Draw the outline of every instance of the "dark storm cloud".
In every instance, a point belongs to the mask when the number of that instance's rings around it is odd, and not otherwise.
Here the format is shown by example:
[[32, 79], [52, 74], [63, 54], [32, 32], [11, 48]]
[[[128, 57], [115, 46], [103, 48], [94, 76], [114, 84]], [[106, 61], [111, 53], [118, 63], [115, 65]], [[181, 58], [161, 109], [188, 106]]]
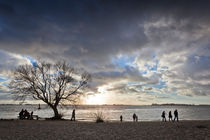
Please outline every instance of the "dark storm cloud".
[[[172, 16], [176, 18], [177, 22], [187, 18], [193, 21], [196, 19], [199, 22], [205, 22], [209, 12], [209, 2], [205, 1], [198, 1], [196, 2], [188, 0], [179, 1], [179, 2], [171, 0], [167, 1], [138, 1], [133, 0], [129, 1], [95, 0], [73, 1], [67, 1], [41, 0], [9, 1], [0, 1], [0, 48], [8, 51], [45, 57], [53, 58], [58, 55], [62, 55], [65, 57], [69, 57], [81, 59], [80, 63], [89, 63], [85, 60], [88, 58], [92, 61], [100, 62], [109, 60], [109, 57], [118, 53], [129, 53], [141, 48], [148, 41], [143, 29], [142, 24], [146, 21], [150, 21], [155, 20], [163, 16], [167, 17]], [[184, 30], [191, 30], [192, 26], [187, 26]]]
[[[6, 1], [1, 3], [1, 43], [7, 45], [6, 49], [14, 49], [14, 42], [19, 43], [18, 45], [15, 45], [17, 51], [19, 49], [25, 50], [30, 49], [30, 45], [33, 43], [37, 43], [48, 48], [52, 45], [63, 47], [67, 46], [67, 53], [72, 55], [77, 56], [77, 53], [81, 54], [81, 47], [86, 48], [90, 55], [97, 55], [98, 53], [91, 54], [94, 50], [98, 50], [99, 48], [103, 51], [107, 52], [107, 48], [106, 50], [105, 47], [112, 46], [112, 48], [108, 49], [112, 52], [117, 50], [115, 48], [121, 44], [130, 45], [126, 40], [126, 37], [122, 37], [121, 34], [122, 29], [126, 28], [130, 30], [128, 26], [129, 26], [128, 21], [137, 20], [132, 17], [131, 14], [127, 13], [129, 9], [125, 8], [125, 3], [121, 7], [119, 2], [112, 3], [108, 2], [98, 1], [63, 1], [62, 3], [57, 1], [24, 1], [21, 3]], [[135, 36], [131, 38], [134, 45], [140, 43], [144, 39], [144, 35], [140, 33], [136, 33], [142, 38], [136, 37]], [[74, 48], [74, 52], [70, 51]], [[12, 39], [13, 43], [10, 42]], [[116, 45], [115, 47], [112, 45]]]
[[[160, 66], [165, 66], [169, 68], [166, 72], [162, 74], [163, 80], [168, 81], [167, 86], [172, 89], [175, 87], [182, 93], [186, 91], [186, 95], [192, 94], [197, 95], [209, 95], [209, 72], [209, 65], [205, 65], [209, 62], [209, 59], [198, 57], [200, 61], [199, 64], [192, 64], [190, 57], [194, 57], [194, 55], [202, 55], [209, 56], [209, 52], [210, 29], [210, 20], [209, 16], [210, 10], [210, 2], [206, 0], [201, 0], [197, 1], [191, 0], [159, 0], [79, 0], [23, 0], [19, 1], [11, 0], [0, 0], [0, 58], [5, 61], [0, 62], [0, 68], [11, 67], [7, 65], [22, 64], [26, 61], [24, 56], [18, 54], [34, 57], [39, 57], [53, 61], [57, 59], [65, 59], [75, 66], [84, 68], [92, 73], [94, 78], [93, 86], [96, 92], [98, 86], [104, 85], [121, 80], [130, 81], [146, 82], [148, 84], [157, 84], [160, 80], [161, 74], [155, 74], [144, 77], [139, 71], [148, 63], [153, 60], [155, 54]], [[139, 67], [134, 69], [131, 67], [118, 68], [112, 63], [112, 59], [120, 55], [131, 55], [137, 53], [136, 63]], [[188, 77], [189, 81], [185, 81]], [[191, 89], [187, 92], [186, 89]]]

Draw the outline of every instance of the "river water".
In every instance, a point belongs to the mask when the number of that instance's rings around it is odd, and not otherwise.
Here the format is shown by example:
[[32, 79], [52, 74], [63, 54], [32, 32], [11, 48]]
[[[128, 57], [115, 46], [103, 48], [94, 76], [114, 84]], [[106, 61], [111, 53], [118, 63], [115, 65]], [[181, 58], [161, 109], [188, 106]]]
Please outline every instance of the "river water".
[[[132, 116], [134, 112], [138, 117], [139, 121], [156, 121], [161, 120], [161, 114], [163, 110], [164, 112], [165, 110], [167, 119], [168, 119], [168, 112], [172, 110], [172, 114], [175, 109], [177, 109], [179, 113], [179, 119], [182, 120], [210, 120], [210, 106], [183, 106], [179, 105], [179, 106], [172, 105], [172, 106], [168, 105], [152, 106], [136, 106], [116, 105], [80, 105], [76, 106], [71, 106], [59, 107], [59, 112], [64, 115], [62, 116], [66, 119], [70, 119], [73, 108], [77, 109], [76, 110], [76, 119], [82, 121], [94, 121], [95, 118], [95, 114], [100, 113], [102, 113], [106, 120], [111, 120], [109, 121], [118, 120], [121, 114], [123, 116], [123, 120], [128, 121], [132, 121]], [[42, 118], [48, 118], [53, 116], [53, 113], [52, 109], [45, 105], [41, 105], [41, 109], [38, 109], [38, 105], [0, 105], [0, 118], [5, 119], [16, 119], [21, 109], [27, 109], [29, 112], [33, 111], [35, 116], [36, 115], [37, 115]]]

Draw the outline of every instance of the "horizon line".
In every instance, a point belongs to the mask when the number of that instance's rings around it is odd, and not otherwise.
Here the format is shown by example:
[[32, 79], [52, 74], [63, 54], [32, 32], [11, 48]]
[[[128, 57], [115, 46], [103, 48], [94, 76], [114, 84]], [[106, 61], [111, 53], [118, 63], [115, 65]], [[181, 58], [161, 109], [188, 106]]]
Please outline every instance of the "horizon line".
[[[151, 104], [140, 104], [142, 105], [138, 104], [75, 104], [77, 105], [71, 104], [65, 104], [65, 105], [80, 106], [86, 106], [84, 105], [91, 106], [107, 106], [105, 105], [110, 106], [108, 105], [113, 106], [159, 106], [163, 105], [161, 106], [165, 105], [166, 107], [166, 105], [177, 106], [175, 105], [182, 106], [210, 106], [210, 104], [185, 104], [179, 103], [181, 104], [173, 103], [167, 103], [159, 104], [153, 103]], [[39, 105], [39, 103], [33, 103], [35, 104], [31, 103], [25, 103], [21, 104], [17, 103], [0, 103], [0, 105]], [[46, 105], [48, 104], [40, 103], [40, 105]]]

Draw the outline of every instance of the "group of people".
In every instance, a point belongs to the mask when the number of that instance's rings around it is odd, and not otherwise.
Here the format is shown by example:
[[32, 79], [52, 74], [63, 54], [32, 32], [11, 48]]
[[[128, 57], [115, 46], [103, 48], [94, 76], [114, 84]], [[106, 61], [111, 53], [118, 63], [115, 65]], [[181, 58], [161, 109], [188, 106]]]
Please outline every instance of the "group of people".
[[133, 121], [135, 122], [136, 121], [137, 123], [138, 119], [138, 117], [134, 112], [133, 117]]
[[[37, 117], [36, 119], [38, 120], [38, 116], [39, 115], [33, 115], [33, 111], [30, 113], [25, 109], [26, 110], [22, 109], [19, 114], [19, 119], [23, 120], [24, 119], [31, 119], [32, 121], [33, 117], [33, 116], [36, 117]], [[75, 109], [73, 109], [72, 114], [71, 121], [75, 121]]]
[[[26, 109], [24, 110], [23, 108], [19, 114], [19, 119], [33, 119], [33, 110], [30, 114]], [[177, 108], [174, 112], [174, 120], [171, 112], [170, 110], [168, 116], [169, 117], [169, 121], [175, 121], [175, 120], [179, 121], [178, 117], [178, 113]], [[162, 117], [162, 121], [165, 121], [166, 123], [166, 115], [165, 111], [163, 111], [161, 117]], [[73, 109], [72, 114], [71, 121], [75, 121], [75, 109]], [[138, 117], [134, 112], [133, 117], [133, 121], [136, 122], [138, 121]], [[123, 117], [121, 114], [120, 119], [121, 123], [123, 121]]]
[[[174, 121], [176, 120], [179, 121], [178, 118], [178, 113], [177, 108], [174, 112], [174, 120], [173, 119], [173, 117], [171, 111], [169, 111], [168, 118], [169, 116], [169, 121]], [[165, 121], [166, 123], [166, 116], [164, 115], [166, 115], [165, 111], [163, 111], [161, 117], [162, 117], [162, 121]]]
[[[177, 123], [179, 121], [178, 117], [178, 113], [177, 108], [174, 112], [174, 120], [171, 112], [172, 111], [169, 111], [169, 115], [168, 118], [169, 116], [169, 121], [173, 121], [177, 120]], [[166, 115], [165, 111], [163, 111], [161, 117], [162, 117], [162, 121], [165, 121], [166, 123], [166, 119], [165, 115]], [[136, 122], [138, 121], [138, 117], [134, 112], [133, 117], [133, 121]], [[121, 114], [120, 116], [120, 120], [122, 123], [123, 119], [123, 117]]]
[[[138, 122], [138, 117], [134, 112], [133, 116], [133, 120], [134, 122]], [[122, 123], [123, 119], [123, 116], [121, 114], [120, 116], [120, 120]]]
[[25, 109], [26, 110], [22, 109], [19, 114], [19, 119], [33, 119], [33, 111], [30, 113]]
[[[136, 122], [138, 121], [138, 117], [134, 112], [133, 117], [133, 121]], [[123, 120], [123, 116], [121, 114], [120, 119], [121, 123]]]

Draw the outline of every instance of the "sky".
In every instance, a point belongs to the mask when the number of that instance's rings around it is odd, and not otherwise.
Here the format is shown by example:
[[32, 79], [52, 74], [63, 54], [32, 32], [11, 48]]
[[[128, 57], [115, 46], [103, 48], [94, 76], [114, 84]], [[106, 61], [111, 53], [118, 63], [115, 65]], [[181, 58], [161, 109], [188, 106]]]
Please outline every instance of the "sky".
[[12, 0], [0, 0], [0, 103], [9, 103], [13, 102], [10, 94], [10, 90], [7, 86], [11, 79], [10, 72], [20, 65], [27, 64], [32, 64], [40, 58], [53, 63], [60, 59], [65, 60], [74, 67], [85, 70], [92, 75], [92, 80], [89, 91], [85, 93], [87, 95], [84, 100], [84, 104], [120, 104], [145, 105], [155, 103], [199, 104], [209, 104], [210, 98], [210, 8], [210, 2], [207, 0], [198, 0], [200, 1], [189, 0], [126, 0], [24, 0], [18, 1]]

